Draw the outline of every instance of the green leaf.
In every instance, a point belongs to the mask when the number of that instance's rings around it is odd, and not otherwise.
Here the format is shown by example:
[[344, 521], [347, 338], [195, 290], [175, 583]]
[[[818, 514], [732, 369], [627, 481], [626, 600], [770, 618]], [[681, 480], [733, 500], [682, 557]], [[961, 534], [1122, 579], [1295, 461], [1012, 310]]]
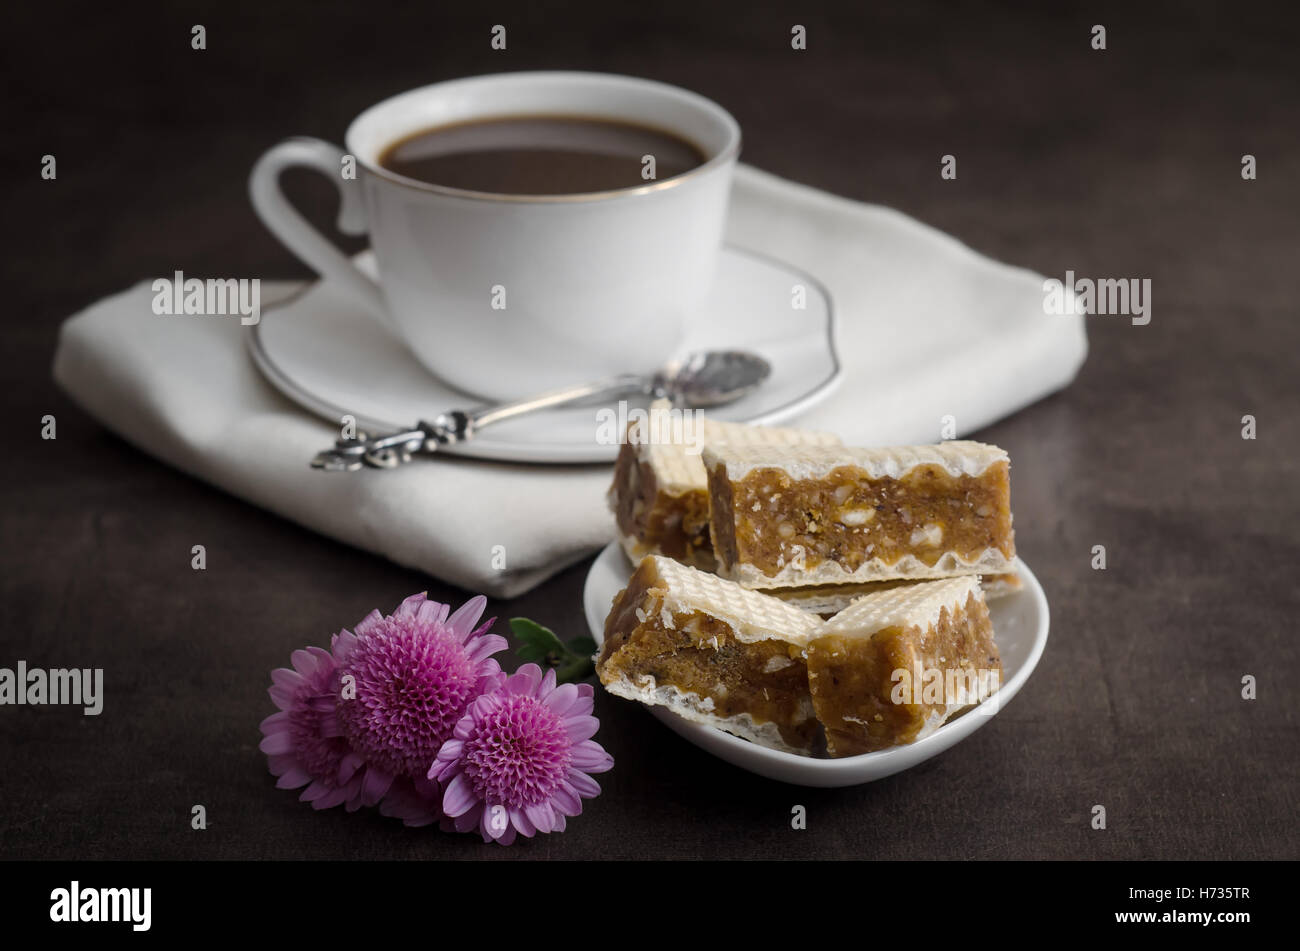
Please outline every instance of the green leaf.
[[582, 681], [593, 672], [593, 665], [589, 657], [581, 656], [575, 656], [556, 668], [557, 683], [566, 683]]
[[589, 658], [598, 651], [598, 646], [593, 638], [586, 636], [578, 636], [567, 642], [567, 648], [572, 652]]
[[575, 637], [566, 644], [550, 629], [526, 618], [511, 618], [509, 624], [512, 632], [518, 643], [514, 653], [525, 662], [532, 662], [556, 671], [557, 681], [562, 683], [579, 681], [590, 675], [593, 669], [591, 657], [598, 650], [595, 641], [587, 636]]
[[559, 657], [566, 653], [565, 647], [553, 631], [527, 618], [512, 618], [509, 622], [512, 633], [520, 643], [515, 652], [519, 657], [527, 662], [545, 662], [547, 666], [554, 666]]

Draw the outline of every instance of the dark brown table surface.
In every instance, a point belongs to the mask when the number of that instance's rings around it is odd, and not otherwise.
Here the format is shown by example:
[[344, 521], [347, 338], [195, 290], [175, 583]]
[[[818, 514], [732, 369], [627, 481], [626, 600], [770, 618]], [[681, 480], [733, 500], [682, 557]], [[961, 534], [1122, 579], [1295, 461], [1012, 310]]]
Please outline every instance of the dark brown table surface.
[[[97, 719], [67, 708], [0, 707], [0, 857], [13, 858], [1296, 858], [1298, 841], [1297, 479], [1300, 222], [1300, 31], [1295, 13], [1240, 3], [1133, 11], [1094, 3], [963, 9], [739, 5], [725, 12], [694, 3], [572, 4], [563, 12], [474, 5], [294, 2], [248, 13], [223, 5], [149, 12], [43, 3], [6, 10], [5, 288], [0, 665], [104, 667], [107, 707]], [[586, 68], [649, 76], [693, 88], [728, 106], [745, 129], [747, 162], [842, 195], [896, 207], [997, 258], [1053, 275], [1150, 278], [1153, 321], [1090, 317], [1091, 355], [1075, 385], [978, 435], [1011, 451], [1018, 546], [1048, 591], [1052, 635], [1037, 673], [998, 718], [950, 751], [898, 776], [859, 788], [811, 791], [760, 779], [709, 757], [627, 702], [599, 695], [600, 737], [618, 761], [600, 796], [566, 832], [509, 849], [403, 826], [374, 814], [316, 813], [273, 785], [257, 746], [270, 669], [376, 606], [390, 608], [412, 590], [459, 601], [466, 593], [314, 535], [162, 465], [103, 429], [56, 389], [48, 372], [61, 319], [147, 275], [167, 272], [305, 278], [309, 272], [259, 226], [245, 199], [246, 172], [261, 151], [288, 133], [339, 139], [350, 117], [381, 97], [440, 78], [519, 68]], [[531, 617], [578, 634], [585, 561], [493, 613]], [[322, 224], [331, 220], [331, 185], [304, 174], [290, 185]], [[508, 51], [488, 49], [493, 23], [508, 25]], [[808, 50], [789, 49], [791, 24], [808, 26]], [[940, 180], [940, 155], [958, 156], [958, 180]], [[40, 156], [57, 155], [58, 181], [40, 180]], [[208, 570], [190, 570], [190, 546], [207, 545]], [[191, 24], [207, 26], [208, 50], [190, 50]], [[39, 439], [42, 415], [58, 417], [57, 441]], [[1257, 155], [1259, 180], [1241, 180], [1244, 153]], [[209, 828], [190, 830], [192, 804], [206, 806]], [[793, 805], [807, 806], [807, 831], [790, 830]], [[1094, 23], [1108, 29], [1105, 52], [1089, 48]], [[1092, 546], [1106, 546], [1108, 570], [1091, 570]], [[1107, 829], [1090, 828], [1093, 805], [1107, 807]], [[1245, 674], [1258, 678], [1258, 699], [1240, 697]], [[1244, 414], [1257, 417], [1258, 439], [1241, 438]]]

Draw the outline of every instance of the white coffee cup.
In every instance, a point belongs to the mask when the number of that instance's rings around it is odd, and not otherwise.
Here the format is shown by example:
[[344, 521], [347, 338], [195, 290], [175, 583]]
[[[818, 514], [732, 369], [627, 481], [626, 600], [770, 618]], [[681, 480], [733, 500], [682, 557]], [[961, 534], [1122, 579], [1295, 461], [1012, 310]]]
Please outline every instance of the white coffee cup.
[[[346, 151], [318, 139], [290, 138], [264, 154], [251, 171], [251, 201], [264, 223], [295, 254], [393, 329], [428, 369], [449, 384], [482, 398], [507, 399], [619, 372], [653, 372], [673, 355], [712, 282], [725, 221], [731, 179], [740, 146], [740, 127], [724, 108], [694, 93], [658, 82], [614, 75], [575, 72], [520, 72], [442, 82], [395, 96], [369, 108], [352, 122], [345, 135]], [[530, 115], [612, 119], [669, 131], [699, 147], [707, 161], [681, 175], [616, 191], [534, 196], [477, 192], [414, 181], [378, 164], [386, 147], [419, 132], [469, 120]], [[368, 233], [378, 266], [379, 282], [362, 272], [288, 203], [279, 187], [279, 174], [294, 165], [314, 168], [333, 178], [342, 193], [338, 228], [348, 234]]]

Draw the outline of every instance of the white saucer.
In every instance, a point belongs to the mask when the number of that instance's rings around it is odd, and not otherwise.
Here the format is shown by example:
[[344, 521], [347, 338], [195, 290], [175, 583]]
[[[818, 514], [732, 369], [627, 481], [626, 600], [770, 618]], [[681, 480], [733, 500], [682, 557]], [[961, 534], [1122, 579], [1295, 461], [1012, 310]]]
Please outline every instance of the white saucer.
[[[987, 602], [1003, 666], [1003, 684], [1000, 690], [981, 704], [950, 721], [929, 736], [912, 744], [839, 759], [817, 759], [765, 748], [712, 727], [686, 720], [659, 706], [648, 707], [654, 715], [682, 737], [733, 765], [766, 777], [798, 785], [814, 787], [841, 787], [871, 782], [908, 769], [950, 748], [990, 720], [1018, 691], [1036, 667], [1047, 642], [1049, 623], [1048, 604], [1039, 582], [1025, 563], [1017, 558], [1015, 569], [1024, 584], [1020, 591]], [[615, 596], [625, 587], [634, 568], [616, 541], [605, 548], [595, 561], [587, 577], [584, 590], [584, 609], [592, 635], [598, 645], [603, 641], [604, 622]]]
[[[431, 376], [386, 326], [351, 304], [338, 288], [320, 280], [282, 304], [267, 308], [247, 338], [254, 363], [278, 390], [311, 412], [337, 425], [346, 414], [355, 417], [360, 428], [374, 432], [404, 429], [447, 410], [472, 406], [479, 402]], [[768, 424], [791, 419], [826, 397], [840, 380], [840, 367], [834, 347], [832, 302], [826, 290], [814, 277], [782, 263], [728, 246], [720, 257], [717, 279], [699, 318], [693, 322], [681, 352], [713, 348], [751, 349], [771, 362], [772, 375], [756, 392], [735, 403], [709, 412], [718, 419]], [[597, 442], [597, 406], [545, 411], [495, 425], [453, 450], [459, 454], [488, 459], [556, 463], [611, 462], [618, 445]], [[798, 283], [806, 287], [806, 309], [792, 309], [792, 287]], [[357, 265], [374, 274], [374, 260], [368, 252], [358, 257]]]

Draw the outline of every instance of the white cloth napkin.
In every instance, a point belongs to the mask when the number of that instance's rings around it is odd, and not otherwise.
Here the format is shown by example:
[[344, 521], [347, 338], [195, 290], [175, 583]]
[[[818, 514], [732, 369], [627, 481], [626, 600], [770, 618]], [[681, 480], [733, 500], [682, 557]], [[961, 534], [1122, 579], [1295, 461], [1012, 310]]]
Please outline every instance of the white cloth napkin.
[[[169, 464], [312, 529], [474, 591], [505, 598], [518, 595], [613, 538], [613, 525], [603, 500], [611, 473], [608, 466], [527, 466], [444, 458], [387, 472], [314, 473], [305, 462], [337, 436], [336, 429], [292, 405], [263, 380], [246, 356], [238, 318], [168, 318], [154, 315], [149, 280], [83, 310], [63, 323], [54, 365], [55, 379], [87, 412], [140, 448]], [[827, 401], [811, 410], [798, 424], [837, 432], [849, 443], [886, 445], [940, 441], [944, 416], [952, 415], [963, 436], [1068, 384], [1087, 354], [1082, 317], [1046, 315], [1043, 306], [1043, 277], [984, 258], [954, 239], [892, 210], [853, 202], [742, 166], [736, 172], [727, 241], [796, 265], [822, 280], [833, 297], [844, 380]], [[263, 306], [292, 291], [294, 285], [262, 283]]]

